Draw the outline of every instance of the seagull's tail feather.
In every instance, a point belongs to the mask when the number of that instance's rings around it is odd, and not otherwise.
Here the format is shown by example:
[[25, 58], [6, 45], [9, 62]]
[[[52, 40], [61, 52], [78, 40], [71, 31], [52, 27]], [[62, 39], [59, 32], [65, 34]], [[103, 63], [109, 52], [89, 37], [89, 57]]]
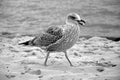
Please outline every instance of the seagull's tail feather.
[[19, 45], [23, 45], [28, 46], [26, 45], [34, 46], [35, 45], [34, 41], [36, 38], [33, 39], [25, 42], [19, 43]]
[[18, 44], [21, 45], [27, 45], [25, 46], [30, 45], [31, 45], [31, 40], [24, 42]]

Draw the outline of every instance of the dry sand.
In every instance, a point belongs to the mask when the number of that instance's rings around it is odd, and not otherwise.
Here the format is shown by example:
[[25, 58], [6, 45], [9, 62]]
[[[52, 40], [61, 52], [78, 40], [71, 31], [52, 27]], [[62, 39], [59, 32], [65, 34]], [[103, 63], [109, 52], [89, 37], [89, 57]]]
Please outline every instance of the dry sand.
[[45, 59], [46, 52], [37, 47], [26, 46], [18, 45], [18, 43], [23, 42], [32, 38], [34, 37], [25, 36], [23, 37], [19, 37], [11, 39], [9, 38], [1, 37], [0, 40], [0, 80], [120, 80], [120, 41], [118, 42], [111, 41], [104, 38], [97, 37], [93, 37], [89, 39], [81, 38], [72, 48], [68, 50], [68, 55], [74, 66], [75, 67], [70, 67], [69, 64], [64, 55], [64, 53], [60, 53], [54, 52], [56, 53], [51, 53], [48, 61], [48, 65], [46, 68], [43, 64]]

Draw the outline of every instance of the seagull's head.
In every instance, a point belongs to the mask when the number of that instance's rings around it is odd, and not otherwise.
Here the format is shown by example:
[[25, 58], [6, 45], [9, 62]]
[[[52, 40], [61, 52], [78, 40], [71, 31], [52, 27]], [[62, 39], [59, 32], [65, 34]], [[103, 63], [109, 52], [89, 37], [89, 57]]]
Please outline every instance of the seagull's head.
[[81, 18], [77, 13], [72, 13], [68, 14], [66, 22], [68, 24], [74, 24], [85, 25], [86, 22], [83, 20]]

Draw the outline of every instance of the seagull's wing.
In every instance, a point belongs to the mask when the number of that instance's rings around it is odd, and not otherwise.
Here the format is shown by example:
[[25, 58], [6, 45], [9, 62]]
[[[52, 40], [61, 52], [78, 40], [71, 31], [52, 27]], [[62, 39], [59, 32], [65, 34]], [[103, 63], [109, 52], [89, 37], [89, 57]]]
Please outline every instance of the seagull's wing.
[[31, 44], [37, 46], [44, 46], [45, 47], [54, 43], [61, 38], [62, 38], [63, 32], [62, 28], [57, 26], [52, 26], [50, 27], [43, 33], [39, 35], [32, 40], [31, 39]]
[[46, 31], [46, 33], [57, 36], [62, 36], [63, 34], [63, 28], [60, 26], [50, 26]]
[[[69, 30], [70, 29], [65, 29], [64, 31], [63, 29], [62, 36], [62, 37], [55, 42], [47, 46], [46, 49], [49, 51], [55, 51], [58, 46], [63, 44], [66, 43], [67, 39], [67, 37], [69, 34], [68, 35], [66, 34]], [[65, 26], [66, 25], [62, 26], [65, 27]], [[62, 46], [61, 45], [61, 47], [62, 47]]]
[[[64, 28], [63, 35], [61, 38], [54, 43], [49, 45], [49, 46], [46, 47], [46, 50], [51, 51], [57, 51], [55, 50], [60, 51], [56, 49], [59, 49], [63, 48], [63, 46], [68, 45], [65, 43], [68, 43], [68, 40], [69, 42], [72, 37], [70, 39], [71, 34], [74, 34], [76, 33], [74, 32], [75, 33], [71, 32], [72, 27], [71, 29], [69, 26], [70, 25], [63, 25]], [[71, 35], [73, 36], [75, 35]], [[69, 37], [69, 38], [68, 39], [68, 37]], [[58, 48], [58, 47], [59, 47], [60, 48]]]

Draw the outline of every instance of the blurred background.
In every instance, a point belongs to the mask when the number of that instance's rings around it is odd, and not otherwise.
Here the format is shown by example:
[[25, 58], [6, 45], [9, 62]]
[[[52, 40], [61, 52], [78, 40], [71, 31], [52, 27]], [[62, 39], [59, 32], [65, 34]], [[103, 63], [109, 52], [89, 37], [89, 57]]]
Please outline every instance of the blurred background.
[[46, 28], [51, 25], [54, 25], [65, 24], [65, 18], [68, 13], [75, 12], [79, 14], [87, 23], [85, 26], [86, 27], [81, 28], [81, 36], [105, 36], [116, 37], [120, 37], [120, 0], [0, 0], [0, 35], [4, 35], [9, 34], [14, 35], [18, 34], [27, 35], [37, 34], [37, 33], [41, 32], [41, 30]]

